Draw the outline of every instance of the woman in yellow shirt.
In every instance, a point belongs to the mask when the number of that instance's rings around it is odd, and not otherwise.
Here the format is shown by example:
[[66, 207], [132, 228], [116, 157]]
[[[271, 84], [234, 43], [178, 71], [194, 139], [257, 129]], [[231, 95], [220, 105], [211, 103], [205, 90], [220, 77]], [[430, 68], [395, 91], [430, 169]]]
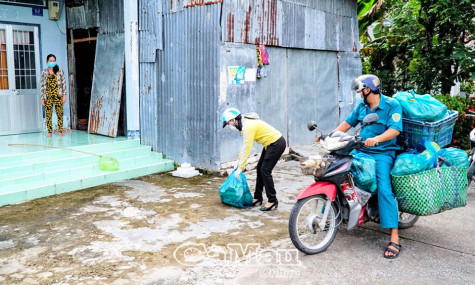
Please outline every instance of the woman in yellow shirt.
[[240, 174], [244, 169], [254, 141], [262, 145], [263, 149], [257, 165], [257, 175], [253, 206], [258, 204], [262, 206], [263, 198], [262, 193], [265, 186], [268, 202], [259, 209], [262, 211], [269, 211], [278, 207], [278, 202], [272, 176], [272, 171], [284, 151], [286, 147], [286, 142], [281, 133], [270, 125], [259, 118], [256, 113], [249, 113], [241, 115], [240, 110], [233, 108], [229, 108], [224, 112], [222, 117], [223, 123], [223, 127], [228, 126], [232, 129], [240, 131], [242, 136], [242, 145], [238, 160], [238, 165], [235, 174], [238, 179]]

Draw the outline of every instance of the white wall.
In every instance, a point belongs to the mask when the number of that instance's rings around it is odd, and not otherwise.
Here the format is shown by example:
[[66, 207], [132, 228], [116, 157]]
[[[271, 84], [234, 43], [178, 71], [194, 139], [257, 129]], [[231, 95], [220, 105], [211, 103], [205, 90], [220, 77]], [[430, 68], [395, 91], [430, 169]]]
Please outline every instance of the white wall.
[[[32, 12], [33, 8], [25, 6], [0, 4], [0, 23], [9, 24], [15, 24], [19, 25], [26, 24], [33, 24], [38, 25], [39, 29], [40, 47], [40, 65], [41, 69], [46, 68], [46, 56], [49, 54], [55, 54], [58, 66], [62, 68], [65, 73], [68, 91], [67, 94], [67, 101], [64, 107], [64, 114], [65, 118], [64, 123], [64, 128], [69, 128], [69, 118], [70, 114], [69, 105], [69, 96], [67, 48], [67, 40], [66, 15], [64, 1], [60, 2], [60, 19], [56, 21], [48, 19], [48, 9], [43, 9], [43, 16], [34, 16]], [[39, 91], [37, 96], [40, 96]]]

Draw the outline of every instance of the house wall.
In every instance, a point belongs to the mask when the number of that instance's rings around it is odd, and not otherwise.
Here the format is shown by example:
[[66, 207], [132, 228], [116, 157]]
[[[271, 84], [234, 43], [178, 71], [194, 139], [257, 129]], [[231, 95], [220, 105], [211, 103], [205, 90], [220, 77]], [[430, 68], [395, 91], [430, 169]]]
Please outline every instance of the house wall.
[[[67, 38], [66, 31], [66, 16], [64, 2], [60, 2], [60, 19], [56, 21], [48, 19], [48, 9], [43, 9], [43, 16], [36, 16], [32, 15], [32, 7], [12, 5], [0, 4], [0, 23], [24, 25], [36, 25], [39, 27], [40, 61], [41, 70], [47, 67], [46, 60], [46, 56], [49, 54], [55, 54], [57, 59], [57, 65], [64, 70], [66, 78], [66, 82], [68, 82]], [[69, 102], [68, 98], [64, 107], [64, 127], [69, 129], [70, 125], [69, 118], [70, 117]], [[67, 99], [69, 96], [69, 92], [67, 92]], [[38, 89], [38, 97], [40, 95]], [[56, 123], [55, 119], [52, 123]]]

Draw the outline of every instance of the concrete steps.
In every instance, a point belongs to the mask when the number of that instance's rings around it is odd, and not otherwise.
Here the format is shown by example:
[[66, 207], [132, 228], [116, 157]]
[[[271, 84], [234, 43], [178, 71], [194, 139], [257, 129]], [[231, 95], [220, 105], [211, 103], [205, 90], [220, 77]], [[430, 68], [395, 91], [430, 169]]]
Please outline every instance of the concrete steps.
[[[110, 142], [77, 146], [66, 149], [54, 149], [38, 147], [38, 151], [9, 155], [0, 155], [0, 206], [11, 204], [48, 196], [87, 188], [126, 179], [138, 177], [154, 173], [174, 170], [174, 162], [163, 158], [162, 153], [152, 152], [150, 147], [140, 145], [140, 140], [124, 140]], [[119, 171], [102, 171], [99, 167], [99, 156], [77, 152], [73, 150], [82, 151], [115, 158], [119, 163]]]

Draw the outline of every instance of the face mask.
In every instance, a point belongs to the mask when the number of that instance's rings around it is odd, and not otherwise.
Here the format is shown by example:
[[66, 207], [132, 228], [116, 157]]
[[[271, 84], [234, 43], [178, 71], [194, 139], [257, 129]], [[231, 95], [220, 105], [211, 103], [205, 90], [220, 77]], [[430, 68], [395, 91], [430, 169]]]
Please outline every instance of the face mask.
[[361, 98], [360, 94], [356, 93], [354, 96], [355, 100], [357, 106], [358, 105], [362, 102], [363, 102], [363, 98]]
[[238, 131], [238, 129], [233, 125], [229, 125], [229, 128], [234, 131]]
[[54, 68], [56, 66], [56, 62], [49, 62], [48, 65], [50, 68]]

